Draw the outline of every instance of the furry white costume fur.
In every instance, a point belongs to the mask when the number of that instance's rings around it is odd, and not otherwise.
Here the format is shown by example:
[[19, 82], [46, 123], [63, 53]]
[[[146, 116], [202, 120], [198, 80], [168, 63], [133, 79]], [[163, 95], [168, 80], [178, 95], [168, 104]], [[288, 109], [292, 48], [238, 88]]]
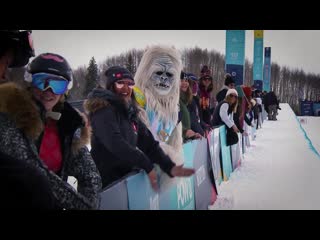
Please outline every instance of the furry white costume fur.
[[141, 111], [141, 117], [160, 144], [165, 153], [178, 165], [182, 165], [184, 161], [183, 160], [182, 145], [183, 147], [182, 130], [181, 122], [177, 125], [178, 119], [179, 107], [180, 75], [182, 68], [181, 56], [175, 48], [171, 47], [157, 45], [148, 48], [144, 54], [135, 75], [135, 81], [136, 85], [144, 95], [145, 99], [145, 103], [144, 110]]

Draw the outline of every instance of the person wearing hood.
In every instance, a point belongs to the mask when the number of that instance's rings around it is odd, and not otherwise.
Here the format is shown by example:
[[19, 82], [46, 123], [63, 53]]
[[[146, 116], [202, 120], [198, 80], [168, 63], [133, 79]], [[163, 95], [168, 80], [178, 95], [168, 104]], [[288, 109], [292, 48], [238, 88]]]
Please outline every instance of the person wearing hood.
[[158, 181], [156, 172], [153, 165], [154, 163], [159, 165], [161, 169], [171, 177], [181, 176], [179, 177], [189, 176], [193, 174], [194, 170], [175, 165], [171, 159], [165, 154], [156, 140], [143, 122], [139, 117], [139, 112], [136, 101], [132, 93], [134, 85], [134, 79], [131, 73], [125, 68], [118, 66], [113, 66], [106, 70], [105, 74], [106, 78], [106, 89], [95, 89], [88, 95], [88, 99], [84, 103], [84, 109], [90, 120], [93, 131], [91, 141], [91, 154], [101, 174], [102, 182], [104, 188], [135, 170], [142, 169], [147, 173], [152, 187], [158, 190]]
[[[101, 187], [101, 178], [93, 160], [86, 146], [90, 139], [90, 130], [84, 118], [65, 101], [65, 96], [71, 88], [73, 83], [71, 67], [65, 58], [57, 54], [51, 53], [45, 53], [35, 57], [28, 67], [28, 73], [25, 80], [29, 82], [28, 89], [23, 89], [12, 83], [5, 83], [0, 85], [0, 94], [1, 98], [0, 107], [0, 152], [27, 164], [49, 181], [51, 190], [54, 196], [54, 203], [57, 209], [98, 209], [100, 201], [99, 194]], [[78, 184], [76, 189], [67, 182], [71, 176], [77, 179]]]
[[226, 74], [225, 78], [225, 82], [224, 85], [221, 90], [217, 93], [216, 98], [217, 102], [219, 103], [223, 101], [225, 99], [227, 91], [230, 89], [234, 89], [235, 87], [235, 82], [231, 76], [230, 74]]

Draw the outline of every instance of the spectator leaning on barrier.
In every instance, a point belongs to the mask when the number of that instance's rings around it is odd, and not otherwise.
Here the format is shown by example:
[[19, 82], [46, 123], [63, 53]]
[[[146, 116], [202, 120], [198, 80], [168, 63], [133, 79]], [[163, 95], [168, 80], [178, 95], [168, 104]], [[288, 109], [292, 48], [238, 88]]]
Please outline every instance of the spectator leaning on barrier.
[[205, 122], [206, 124], [211, 125], [213, 111], [214, 111], [215, 104], [215, 100], [213, 94], [213, 79], [211, 73], [211, 72], [208, 67], [209, 66], [203, 66], [200, 77], [199, 82], [199, 89], [198, 94], [200, 101], [199, 100], [200, 106], [200, 117], [201, 121]]
[[234, 89], [229, 89], [226, 95], [225, 100], [219, 103], [214, 112], [213, 119], [213, 126], [218, 126], [224, 124], [228, 127], [226, 128], [232, 128], [235, 132], [239, 132], [239, 130], [235, 124], [233, 120], [233, 113], [235, 110], [237, 106], [237, 100], [238, 94], [236, 90]]
[[233, 115], [236, 111], [237, 110], [238, 94], [236, 90], [234, 89], [229, 89], [227, 92], [226, 96], [224, 101], [220, 102], [215, 110], [213, 117], [213, 124], [214, 126], [218, 126], [223, 124], [226, 125], [227, 134], [226, 135], [226, 142], [228, 146], [231, 145], [235, 144], [239, 141], [237, 133], [239, 132], [239, 130], [234, 121], [234, 119]]
[[[245, 111], [246, 111], [244, 115], [244, 120], [248, 126], [252, 126], [253, 114], [251, 110], [252, 106], [250, 102], [247, 106]], [[244, 130], [241, 126], [240, 124], [240, 120], [239, 117], [235, 117], [235, 112], [234, 115], [234, 119], [233, 117], [234, 122], [239, 130], [240, 133], [243, 134], [244, 134]], [[237, 107], [239, 108], [240, 106], [238, 105]]]
[[[197, 121], [197, 117], [196, 112], [198, 110], [193, 108], [197, 107], [193, 105], [193, 97], [192, 90], [190, 86], [188, 77], [186, 73], [182, 71], [180, 77], [181, 81], [180, 86], [180, 99], [179, 103], [180, 107], [180, 113], [182, 125], [182, 131], [184, 142], [190, 139], [197, 139], [202, 137], [204, 133], [200, 125], [200, 119], [199, 117], [199, 122]], [[200, 126], [200, 129], [196, 128]], [[198, 123], [199, 125], [195, 125]]]
[[134, 79], [131, 73], [125, 68], [118, 66], [112, 66], [105, 72], [106, 78], [106, 89], [95, 89], [89, 94], [87, 99], [84, 104], [85, 110], [89, 117], [93, 131], [91, 145], [91, 153], [102, 176], [103, 187], [106, 187], [136, 169], [142, 169], [146, 171], [150, 180], [151, 185], [154, 189], [158, 189], [157, 176], [153, 164], [159, 164], [162, 170], [172, 177], [179, 176], [189, 176], [193, 174], [194, 170], [175, 165], [169, 157], [165, 154], [152, 134], [139, 118], [137, 104], [132, 91], [134, 84]]
[[252, 110], [254, 118], [255, 126], [256, 124], [256, 129], [258, 129], [259, 112], [259, 109], [256, 99], [254, 98], [255, 99], [251, 99]]
[[[40, 173], [48, 179], [55, 199], [56, 208], [65, 209], [96, 209], [99, 205], [99, 192], [101, 188], [101, 179], [93, 160], [85, 145], [90, 140], [88, 128], [80, 114], [64, 101], [64, 95], [72, 86], [72, 71], [67, 61], [62, 57], [56, 54], [47, 53], [39, 55], [30, 64], [28, 68], [29, 76], [26, 80], [32, 82], [26, 91], [11, 83], [1, 84], [1, 110], [7, 115], [1, 118], [0, 131], [1, 135], [0, 150], [9, 156], [26, 162], [37, 169]], [[78, 187], [77, 192], [67, 181], [69, 176], [75, 177], [78, 181]]]
[[[192, 102], [188, 107], [190, 113], [191, 123], [191, 127], [194, 131], [198, 132], [202, 135], [207, 136], [211, 129], [212, 129], [210, 125], [204, 122], [200, 116], [200, 100], [198, 94], [199, 86], [197, 77], [192, 73], [187, 73], [187, 76], [189, 80], [189, 83], [191, 86], [193, 97]], [[201, 134], [202, 131], [205, 134]]]

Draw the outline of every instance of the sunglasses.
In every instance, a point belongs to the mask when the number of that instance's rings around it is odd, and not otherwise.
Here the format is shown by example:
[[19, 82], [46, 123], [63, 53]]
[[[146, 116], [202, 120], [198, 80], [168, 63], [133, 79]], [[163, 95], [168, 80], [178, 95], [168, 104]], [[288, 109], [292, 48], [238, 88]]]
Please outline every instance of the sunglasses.
[[234, 97], [237, 98], [237, 96], [232, 94], [230, 94], [230, 97]]
[[135, 84], [133, 81], [119, 81], [115, 82], [115, 84], [116, 88], [120, 88], [119, 89], [123, 88], [125, 84], [131, 89], [133, 89], [133, 88]]
[[32, 85], [40, 90], [45, 91], [50, 88], [51, 88], [54, 94], [59, 95], [64, 94], [67, 90], [67, 89], [69, 82], [68, 80], [60, 76], [54, 75], [55, 74], [41, 73], [37, 73], [32, 75]]

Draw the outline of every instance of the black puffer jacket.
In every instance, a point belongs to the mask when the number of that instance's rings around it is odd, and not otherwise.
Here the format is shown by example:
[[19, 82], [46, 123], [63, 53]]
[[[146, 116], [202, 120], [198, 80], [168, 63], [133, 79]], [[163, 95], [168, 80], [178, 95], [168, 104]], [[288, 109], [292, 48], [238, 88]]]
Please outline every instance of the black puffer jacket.
[[195, 97], [194, 96], [190, 104], [187, 105], [187, 106], [190, 116], [191, 129], [195, 132], [201, 134], [203, 137], [204, 135], [204, 131], [201, 125], [200, 112], [200, 107], [198, 102], [197, 104], [197, 98]]
[[149, 173], [153, 168], [153, 163], [159, 164], [162, 169], [170, 176], [171, 169], [175, 165], [167, 155], [163, 151], [160, 147], [158, 142], [154, 139], [152, 134], [142, 122], [137, 117], [138, 111], [134, 104], [127, 106], [119, 97], [109, 90], [96, 89], [89, 94], [87, 99], [84, 104], [85, 111], [89, 116], [92, 128], [91, 153], [94, 160], [102, 176], [103, 188], [124, 176], [135, 169], [142, 169]]
[[[101, 189], [101, 178], [94, 162], [86, 146], [90, 139], [89, 130], [81, 124], [79, 125], [81, 116], [67, 104], [62, 112], [62, 116], [58, 123], [62, 145], [63, 156], [62, 169], [59, 175], [49, 170], [43, 163], [39, 156], [36, 143], [43, 128], [40, 111], [28, 92], [19, 88], [13, 84], [4, 84], [0, 86], [0, 152], [1, 152], [15, 159], [26, 162], [37, 169], [39, 173], [49, 180], [56, 204], [61, 208], [68, 209], [95, 209], [99, 207], [99, 193]], [[78, 193], [66, 182], [67, 176], [74, 176], [78, 181]], [[80, 133], [76, 134], [76, 130]]]

